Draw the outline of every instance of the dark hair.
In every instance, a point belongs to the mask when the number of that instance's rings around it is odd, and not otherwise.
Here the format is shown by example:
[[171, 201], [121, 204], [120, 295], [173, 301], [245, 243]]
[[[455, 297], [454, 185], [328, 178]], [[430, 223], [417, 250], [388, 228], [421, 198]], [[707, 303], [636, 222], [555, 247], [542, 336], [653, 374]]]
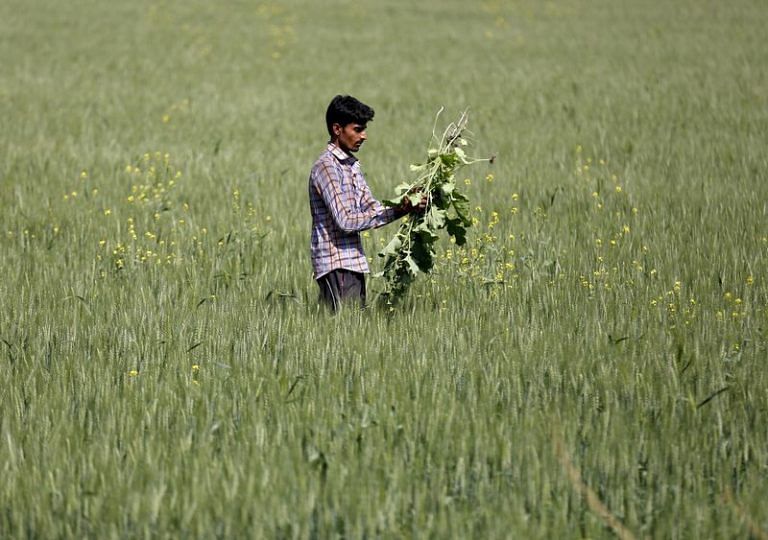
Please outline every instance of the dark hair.
[[336, 122], [343, 127], [351, 123], [355, 123], [365, 125], [374, 118], [374, 111], [371, 107], [348, 95], [336, 95], [332, 100], [329, 105], [326, 112], [326, 124], [329, 135], [333, 137], [332, 125]]

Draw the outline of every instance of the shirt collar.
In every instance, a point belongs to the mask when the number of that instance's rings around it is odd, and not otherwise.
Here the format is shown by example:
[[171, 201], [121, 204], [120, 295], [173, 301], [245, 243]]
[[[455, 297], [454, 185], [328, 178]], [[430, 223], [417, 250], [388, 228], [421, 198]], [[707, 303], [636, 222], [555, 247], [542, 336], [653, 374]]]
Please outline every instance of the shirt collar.
[[358, 161], [356, 157], [345, 152], [338, 146], [333, 143], [328, 142], [328, 150], [340, 163], [345, 164], [352, 165]]

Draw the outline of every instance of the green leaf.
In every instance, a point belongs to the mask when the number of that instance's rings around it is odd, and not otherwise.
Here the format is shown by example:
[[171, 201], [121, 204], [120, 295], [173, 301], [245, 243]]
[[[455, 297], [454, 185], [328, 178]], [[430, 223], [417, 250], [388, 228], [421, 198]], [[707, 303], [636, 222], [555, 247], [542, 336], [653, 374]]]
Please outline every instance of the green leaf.
[[459, 147], [455, 147], [454, 152], [461, 162], [465, 164], [468, 164], [469, 162], [463, 149]]
[[423, 223], [421, 226], [414, 229], [419, 241], [415, 243], [417, 247], [419, 243], [429, 244], [430, 245], [439, 239], [439, 236], [427, 226]]
[[433, 268], [433, 251], [430, 244], [420, 244], [416, 243], [410, 256], [414, 261], [421, 272], [427, 273]]
[[395, 189], [398, 194], [403, 194], [407, 193], [413, 188], [415, 184], [411, 183], [407, 183], [406, 182], [399, 184]]
[[412, 229], [413, 232], [419, 232], [421, 231], [429, 233], [430, 232], [430, 228], [428, 224], [422, 219], [416, 221], [413, 226]]
[[440, 158], [444, 166], [451, 168], [457, 163], [459, 159], [456, 154], [452, 153], [448, 154], [440, 154]]
[[420, 272], [419, 267], [412, 257], [410, 255], [406, 256], [404, 260], [407, 265], [410, 275], [411, 273], [414, 277], [415, 276]]
[[407, 196], [412, 206], [418, 206], [421, 202], [424, 195], [420, 192], [416, 192], [412, 193], [407, 195]]
[[449, 219], [446, 226], [448, 234], [454, 237], [456, 242], [456, 245], [461, 246], [466, 243], [466, 229], [461, 219], [459, 218], [457, 219]]
[[465, 226], [471, 225], [470, 210], [470, 204], [468, 198], [456, 191], [452, 194], [453, 200], [453, 206], [458, 216], [461, 220]]
[[439, 229], [444, 227], [447, 215], [446, 211], [441, 209], [436, 206], [432, 205], [426, 213], [425, 216], [425, 222], [433, 229]]
[[379, 257], [396, 257], [402, 245], [402, 241], [399, 235], [395, 235], [392, 239], [379, 253]]
[[468, 203], [469, 202], [469, 198], [458, 190], [454, 190], [452, 193], [452, 196], [454, 200], [459, 200], [464, 201]]
[[397, 196], [389, 199], [385, 199], [381, 201], [384, 206], [390, 207], [399, 206], [415, 185], [410, 183], [400, 183], [395, 189], [398, 194]]
[[443, 194], [447, 196], [451, 195], [454, 191], [456, 187], [455, 182], [451, 181], [446, 181], [440, 186], [440, 190]]

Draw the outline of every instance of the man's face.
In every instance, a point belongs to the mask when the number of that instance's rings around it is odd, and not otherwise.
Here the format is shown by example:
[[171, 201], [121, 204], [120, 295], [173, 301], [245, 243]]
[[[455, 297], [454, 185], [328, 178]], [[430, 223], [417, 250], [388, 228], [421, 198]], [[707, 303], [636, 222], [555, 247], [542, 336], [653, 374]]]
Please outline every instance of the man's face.
[[332, 126], [336, 141], [339, 147], [347, 153], [357, 152], [360, 148], [367, 138], [366, 129], [366, 124], [351, 123], [344, 126], [336, 123]]

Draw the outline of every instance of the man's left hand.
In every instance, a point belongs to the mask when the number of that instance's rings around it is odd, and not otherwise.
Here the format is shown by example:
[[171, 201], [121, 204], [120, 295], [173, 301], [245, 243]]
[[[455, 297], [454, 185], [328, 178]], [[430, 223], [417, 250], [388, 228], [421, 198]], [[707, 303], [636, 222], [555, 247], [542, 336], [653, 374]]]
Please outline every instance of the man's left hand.
[[423, 212], [426, 208], [428, 204], [428, 199], [427, 194], [421, 193], [421, 198], [418, 204], [413, 204], [410, 197], [404, 197], [398, 209], [402, 214], [416, 213]]

